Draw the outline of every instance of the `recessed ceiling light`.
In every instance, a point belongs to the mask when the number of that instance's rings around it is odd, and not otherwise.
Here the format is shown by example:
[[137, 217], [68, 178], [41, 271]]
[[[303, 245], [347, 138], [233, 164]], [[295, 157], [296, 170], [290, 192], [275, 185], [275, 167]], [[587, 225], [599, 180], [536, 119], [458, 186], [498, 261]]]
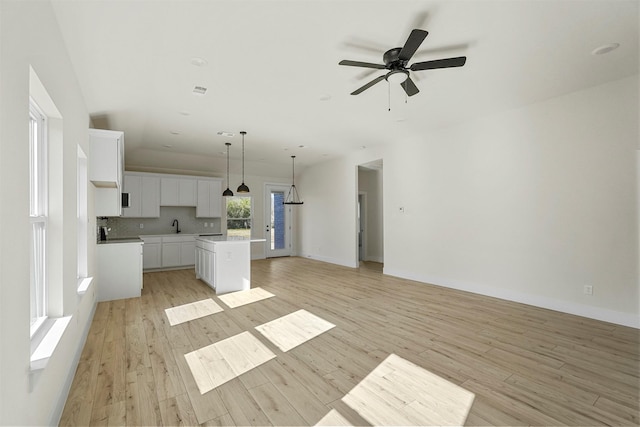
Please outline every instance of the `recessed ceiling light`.
[[193, 94], [198, 95], [203, 95], [206, 93], [207, 89], [206, 87], [200, 86], [194, 86], [193, 90]]
[[173, 135], [179, 135], [180, 133], [180, 132], [175, 130], [172, 130], [169, 132]]
[[189, 116], [191, 113], [189, 111], [183, 110], [185, 111], [180, 111], [180, 114], [184, 116]]
[[610, 43], [598, 47], [591, 52], [592, 55], [602, 55], [610, 52], [618, 48], [621, 45], [618, 43]]
[[195, 66], [202, 67], [202, 66], [206, 66], [208, 63], [205, 59], [198, 57], [193, 57], [192, 59], [191, 57], [190, 63]]
[[218, 134], [218, 135], [227, 137], [231, 137], [235, 136], [235, 134], [231, 132], [224, 131], [220, 131], [216, 133]]
[[403, 118], [397, 118], [396, 121], [399, 122], [403, 122], [407, 119]]
[[331, 95], [327, 94], [324, 94], [320, 96], [319, 100], [322, 101], [327, 101], [331, 99]]
[[300, 145], [297, 147], [301, 149], [306, 148], [305, 145]]
[[164, 144], [163, 147], [170, 148], [173, 146], [169, 144]]

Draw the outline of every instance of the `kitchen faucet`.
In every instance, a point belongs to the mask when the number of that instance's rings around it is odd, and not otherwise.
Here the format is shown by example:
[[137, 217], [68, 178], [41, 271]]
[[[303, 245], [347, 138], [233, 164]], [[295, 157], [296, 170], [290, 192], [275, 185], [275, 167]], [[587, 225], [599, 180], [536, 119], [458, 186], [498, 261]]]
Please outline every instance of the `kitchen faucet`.
[[172, 226], [176, 226], [176, 233], [180, 233], [181, 231], [179, 227], [179, 221], [176, 219], [174, 219], [172, 225]]

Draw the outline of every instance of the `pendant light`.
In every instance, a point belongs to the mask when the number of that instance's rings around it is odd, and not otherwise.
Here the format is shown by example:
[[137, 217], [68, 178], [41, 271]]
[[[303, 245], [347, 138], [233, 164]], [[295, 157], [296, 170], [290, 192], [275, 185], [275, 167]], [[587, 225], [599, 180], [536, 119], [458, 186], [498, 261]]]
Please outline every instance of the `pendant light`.
[[245, 131], [239, 131], [242, 136], [242, 181], [241, 185], [237, 188], [237, 192], [240, 193], [249, 193], [250, 191], [249, 187], [244, 183], [244, 136], [245, 136], [247, 132]]
[[229, 189], [229, 148], [232, 144], [228, 142], [224, 144], [227, 146], [227, 189], [223, 192], [222, 196], [234, 196], [233, 192]]
[[286, 198], [283, 204], [288, 205], [302, 205], [304, 202], [300, 200], [295, 184], [295, 157], [297, 156], [292, 155], [292, 184], [290, 188]]

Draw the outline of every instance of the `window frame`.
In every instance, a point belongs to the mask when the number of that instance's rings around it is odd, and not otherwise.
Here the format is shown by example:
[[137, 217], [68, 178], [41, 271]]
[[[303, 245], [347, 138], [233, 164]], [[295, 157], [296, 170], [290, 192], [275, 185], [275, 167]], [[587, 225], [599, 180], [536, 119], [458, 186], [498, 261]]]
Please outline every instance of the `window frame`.
[[[253, 198], [251, 195], [235, 195], [233, 196], [225, 197], [225, 212], [226, 222], [227, 238], [239, 238], [247, 239], [247, 237], [240, 236], [236, 235], [229, 235], [229, 221], [238, 220], [244, 220], [248, 221], [249, 225], [248, 229], [249, 233], [248, 239], [251, 239], [253, 235], [253, 222], [254, 217], [253, 212], [254, 207]], [[229, 217], [229, 202], [233, 200], [237, 200], [240, 199], [248, 199], [250, 207], [249, 218], [235, 218]], [[232, 229], [235, 230], [241, 230], [239, 229]]]
[[48, 307], [48, 285], [49, 285], [47, 264], [48, 260], [48, 196], [48, 145], [47, 130], [48, 124], [47, 117], [35, 101], [30, 96], [29, 103], [29, 168], [30, 190], [30, 317], [30, 337], [34, 335], [47, 319]]

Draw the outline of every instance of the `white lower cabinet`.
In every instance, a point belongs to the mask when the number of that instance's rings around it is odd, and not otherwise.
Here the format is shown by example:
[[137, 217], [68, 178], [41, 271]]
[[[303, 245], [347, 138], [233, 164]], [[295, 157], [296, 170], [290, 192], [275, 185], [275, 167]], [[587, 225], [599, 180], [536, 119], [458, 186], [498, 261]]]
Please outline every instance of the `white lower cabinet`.
[[196, 257], [195, 244], [196, 235], [169, 235], [165, 236], [154, 236], [150, 237], [144, 236], [140, 236], [144, 242], [143, 249], [143, 266], [145, 270], [152, 269], [194, 266]]
[[143, 246], [143, 269], [153, 269], [162, 267], [162, 237], [150, 237], [140, 236], [144, 243]]
[[214, 260], [215, 254], [212, 252], [200, 247], [196, 246], [196, 278], [202, 280], [213, 288], [215, 289], [214, 274], [213, 265], [214, 267]]
[[180, 253], [180, 257], [181, 265], [195, 265], [195, 237], [193, 241], [185, 242], [181, 243]]
[[105, 243], [97, 245], [97, 265], [98, 301], [108, 301], [129, 298], [140, 297], [142, 285], [142, 265], [143, 251], [141, 243]]
[[162, 245], [162, 267], [175, 267], [181, 265], [181, 243], [177, 242], [171, 242], [167, 243], [163, 242]]
[[196, 277], [209, 285], [219, 294], [250, 289], [251, 265], [250, 241], [234, 241], [212, 240], [206, 237], [201, 237], [196, 240], [196, 249], [198, 253], [196, 261]]

